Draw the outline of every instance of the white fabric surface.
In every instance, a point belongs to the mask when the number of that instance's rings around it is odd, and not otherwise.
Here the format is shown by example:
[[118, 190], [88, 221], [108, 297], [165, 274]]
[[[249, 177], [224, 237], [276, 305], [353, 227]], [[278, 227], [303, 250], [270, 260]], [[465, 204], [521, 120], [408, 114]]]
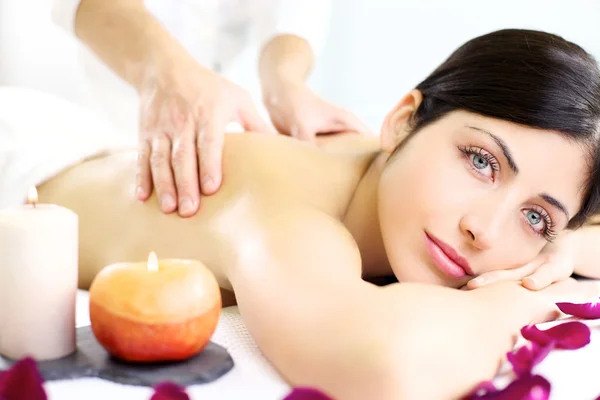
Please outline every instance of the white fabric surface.
[[[168, 0], [144, 0], [146, 7], [161, 23], [201, 65], [218, 71], [228, 78], [248, 90], [265, 121], [269, 121], [268, 114], [263, 106], [257, 68], [260, 51], [265, 42], [277, 34], [295, 34], [307, 40], [317, 55], [322, 52], [327, 34], [331, 11], [331, 0], [180, 0], [175, 2]], [[104, 113], [115, 126], [129, 134], [137, 134], [137, 124], [139, 103], [137, 93], [95, 57], [91, 51], [82, 47], [79, 56], [87, 81], [82, 90], [87, 94], [87, 100], [95, 109]], [[74, 35], [74, 25], [76, 12], [81, 0], [54, 0], [53, 20], [68, 32]]]

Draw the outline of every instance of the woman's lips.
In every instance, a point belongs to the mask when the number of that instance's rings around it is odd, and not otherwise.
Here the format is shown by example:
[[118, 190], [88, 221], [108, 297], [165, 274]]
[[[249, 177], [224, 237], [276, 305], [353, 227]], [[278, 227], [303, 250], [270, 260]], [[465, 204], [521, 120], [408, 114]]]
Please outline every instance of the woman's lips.
[[425, 231], [425, 239], [426, 249], [433, 261], [440, 271], [449, 276], [455, 278], [462, 278], [468, 275], [474, 275], [466, 260], [462, 257], [449, 245], [443, 242]]

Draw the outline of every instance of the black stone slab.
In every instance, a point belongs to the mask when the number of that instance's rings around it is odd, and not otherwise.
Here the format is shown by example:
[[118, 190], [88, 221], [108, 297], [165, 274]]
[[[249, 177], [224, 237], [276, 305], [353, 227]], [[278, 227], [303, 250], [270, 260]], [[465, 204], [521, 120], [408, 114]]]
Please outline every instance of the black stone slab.
[[[217, 379], [232, 369], [234, 365], [233, 360], [225, 348], [215, 343], [211, 342], [198, 354], [186, 360], [177, 362], [149, 363], [130, 363], [119, 360], [109, 355], [96, 339], [90, 326], [77, 328], [77, 351], [71, 355], [55, 360], [37, 362], [40, 372], [46, 381], [90, 377], [96, 377], [123, 384], [141, 386], [152, 386], [161, 382], [168, 381], [184, 386], [211, 382]], [[15, 361], [5, 359], [10, 365]]]

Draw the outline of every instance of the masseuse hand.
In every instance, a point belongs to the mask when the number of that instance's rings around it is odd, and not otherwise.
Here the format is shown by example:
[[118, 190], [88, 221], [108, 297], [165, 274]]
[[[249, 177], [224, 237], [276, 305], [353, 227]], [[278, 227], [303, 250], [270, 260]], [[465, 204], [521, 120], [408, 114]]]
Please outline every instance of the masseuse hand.
[[574, 253], [573, 236], [567, 233], [555, 241], [546, 245], [535, 259], [524, 266], [514, 269], [493, 271], [483, 274], [467, 283], [467, 289], [473, 289], [484, 286], [497, 281], [508, 280], [521, 281], [522, 285], [531, 290], [538, 290], [543, 289], [556, 282], [567, 279], [573, 274], [574, 266]]
[[237, 121], [247, 130], [267, 132], [272, 129], [260, 118], [248, 93], [236, 85], [190, 60], [181, 60], [165, 74], [156, 74], [140, 88], [140, 123], [137, 198], [143, 201], [149, 198], [154, 186], [163, 212], [168, 213], [178, 209], [181, 216], [187, 217], [195, 214], [199, 206], [201, 193], [207, 195], [215, 193], [220, 187], [222, 180], [222, 157], [225, 127], [229, 122]]
[[291, 82], [280, 82], [277, 87], [265, 94], [264, 101], [272, 122], [279, 132], [306, 141], [314, 141], [316, 135], [320, 134], [335, 133], [346, 131], [353, 131], [363, 134], [371, 134], [366, 125], [350, 112], [326, 101], [313, 92], [305, 83]]

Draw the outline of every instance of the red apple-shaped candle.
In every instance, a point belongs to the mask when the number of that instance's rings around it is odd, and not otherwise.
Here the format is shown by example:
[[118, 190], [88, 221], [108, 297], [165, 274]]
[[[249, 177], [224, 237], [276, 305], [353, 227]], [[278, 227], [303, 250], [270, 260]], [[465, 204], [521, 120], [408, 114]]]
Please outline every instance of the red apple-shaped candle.
[[134, 362], [154, 362], [184, 360], [200, 352], [208, 343], [217, 325], [222, 305], [219, 285], [211, 271], [200, 262], [187, 260], [157, 260], [156, 255], [151, 253], [147, 263], [119, 263], [105, 267], [95, 278], [90, 288], [90, 316], [92, 331], [99, 342], [111, 355], [122, 360]]

